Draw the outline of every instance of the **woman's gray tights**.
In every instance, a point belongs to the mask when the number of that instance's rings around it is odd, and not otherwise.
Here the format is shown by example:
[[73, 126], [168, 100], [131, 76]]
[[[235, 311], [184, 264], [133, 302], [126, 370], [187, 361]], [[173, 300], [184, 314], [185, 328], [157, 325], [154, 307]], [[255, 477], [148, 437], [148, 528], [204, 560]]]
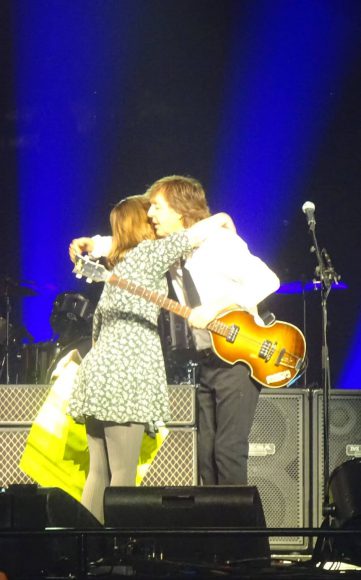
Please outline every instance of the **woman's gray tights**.
[[111, 422], [100, 421], [90, 417], [86, 423], [86, 427], [90, 458], [89, 473], [83, 490], [82, 503], [100, 522], [104, 523], [103, 497], [105, 488], [109, 486], [135, 486], [136, 472], [144, 430], [144, 425], [135, 423], [127, 424], [118, 424]]

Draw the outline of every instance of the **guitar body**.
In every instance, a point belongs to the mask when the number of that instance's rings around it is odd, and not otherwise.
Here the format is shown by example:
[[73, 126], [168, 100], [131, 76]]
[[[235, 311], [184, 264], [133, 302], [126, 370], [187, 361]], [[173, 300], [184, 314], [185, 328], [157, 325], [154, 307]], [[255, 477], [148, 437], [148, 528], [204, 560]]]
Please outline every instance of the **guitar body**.
[[214, 351], [223, 361], [233, 364], [240, 362], [246, 363], [249, 367], [251, 376], [262, 385], [269, 388], [278, 388], [286, 386], [299, 372], [303, 364], [306, 352], [306, 344], [302, 332], [296, 327], [286, 322], [276, 321], [268, 326], [261, 326], [256, 323], [253, 316], [247, 312], [239, 310], [232, 310], [218, 317], [217, 320], [229, 326], [234, 326], [238, 331], [233, 343], [226, 338], [214, 332], [210, 333]]

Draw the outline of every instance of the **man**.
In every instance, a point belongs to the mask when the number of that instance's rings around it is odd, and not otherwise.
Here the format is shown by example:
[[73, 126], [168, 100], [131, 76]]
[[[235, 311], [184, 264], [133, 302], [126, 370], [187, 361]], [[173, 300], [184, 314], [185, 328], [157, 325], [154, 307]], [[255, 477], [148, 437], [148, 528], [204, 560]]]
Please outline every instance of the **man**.
[[[208, 331], [204, 330], [209, 322], [215, 318], [218, 312], [234, 304], [257, 316], [257, 305], [279, 287], [279, 280], [266, 264], [249, 252], [247, 245], [234, 231], [221, 229], [187, 257], [184, 265], [174, 264], [169, 273], [174, 290], [180, 302], [193, 308], [189, 321], [196, 347], [200, 355], [199, 386], [197, 390], [198, 410], [198, 457], [201, 482], [206, 485], [247, 484], [248, 439], [257, 406], [260, 387], [249, 375], [249, 368], [243, 362], [231, 365], [223, 361], [210, 351], [211, 343]], [[148, 214], [160, 238], [187, 227], [209, 215], [205, 193], [200, 183], [193, 178], [173, 175], [157, 180], [147, 191], [151, 204]], [[72, 242], [69, 250], [72, 258], [76, 252], [88, 251], [98, 255], [106, 255], [110, 245], [110, 239], [96, 236], [92, 238], [78, 238]]]

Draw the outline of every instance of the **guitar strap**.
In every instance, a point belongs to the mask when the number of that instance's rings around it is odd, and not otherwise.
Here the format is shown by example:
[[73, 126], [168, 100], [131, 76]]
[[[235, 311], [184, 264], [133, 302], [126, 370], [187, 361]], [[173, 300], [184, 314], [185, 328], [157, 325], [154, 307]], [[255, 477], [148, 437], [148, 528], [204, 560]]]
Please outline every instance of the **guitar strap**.
[[[171, 328], [173, 323], [173, 336], [170, 328], [172, 346], [175, 350], [185, 348], [189, 350], [189, 352], [195, 352], [195, 347], [192, 334], [189, 326], [187, 320], [171, 312], [168, 313], [170, 320]], [[166, 275], [168, 286], [168, 297], [178, 303], [180, 302], [173, 286], [171, 276], [169, 271], [167, 271]], [[164, 330], [161, 336], [164, 335]], [[193, 358], [196, 355], [192, 354]]]
[[181, 258], [181, 267], [183, 279], [183, 286], [186, 300], [188, 305], [192, 308], [200, 305], [201, 303], [200, 297], [193, 280], [191, 275], [189, 271], [185, 266], [185, 260]]
[[169, 298], [177, 302], [179, 302], [179, 301], [173, 286], [171, 276], [169, 271], [166, 272], [166, 276], [168, 287], [168, 298]]

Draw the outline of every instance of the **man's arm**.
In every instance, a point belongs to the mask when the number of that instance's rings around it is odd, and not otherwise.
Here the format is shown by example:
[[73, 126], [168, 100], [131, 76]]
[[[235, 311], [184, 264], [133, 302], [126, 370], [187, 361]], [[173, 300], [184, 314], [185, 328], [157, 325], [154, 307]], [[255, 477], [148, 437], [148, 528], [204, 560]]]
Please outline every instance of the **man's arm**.
[[[214, 319], [218, 312], [233, 305], [245, 310], [257, 317], [257, 305], [267, 297], [278, 289], [280, 282], [276, 274], [259, 258], [251, 254], [246, 243], [237, 235], [224, 233], [216, 238], [209, 249], [210, 260], [203, 275], [211, 282], [214, 275], [214, 283], [219, 289], [218, 295], [209, 296], [210, 300], [207, 300], [207, 291], [202, 300], [202, 305], [193, 310], [188, 321], [190, 325], [199, 328], [205, 328], [210, 321]], [[202, 254], [202, 264], [194, 264], [195, 274], [197, 266], [203, 268], [205, 263]]]
[[188, 319], [188, 324], [192, 327], [200, 329], [206, 329], [208, 324], [216, 318], [223, 311], [229, 310], [233, 308], [240, 308], [239, 305], [234, 304], [230, 305], [228, 300], [219, 300], [211, 304], [203, 305], [198, 306], [193, 308], [190, 315]]
[[249, 311], [254, 310], [256, 306], [268, 296], [276, 291], [280, 285], [280, 281], [278, 277], [263, 260], [251, 253], [245, 241], [238, 235], [229, 235], [224, 238], [224, 244], [220, 243], [217, 249], [220, 253], [214, 259], [221, 260], [219, 271], [221, 276], [223, 275], [231, 281], [233, 281], [236, 294], [233, 296], [233, 302], [239, 304], [245, 309]]
[[[112, 237], [96, 235], [92, 237], [82, 237], [73, 239], [69, 246], [69, 254], [70, 258], [74, 263], [76, 254], [86, 253], [91, 254], [94, 258], [107, 257], [111, 249]], [[234, 232], [236, 231], [235, 226], [230, 216], [225, 213], [218, 213], [195, 224], [188, 229], [188, 236], [191, 242], [194, 246], [199, 245], [211, 234], [218, 228], [223, 227]]]
[[93, 237], [82, 237], [73, 239], [69, 246], [69, 254], [70, 258], [74, 263], [76, 254], [88, 253], [97, 258], [101, 257], [105, 257], [109, 254], [111, 246], [112, 240], [111, 236], [103, 236], [97, 235]]

